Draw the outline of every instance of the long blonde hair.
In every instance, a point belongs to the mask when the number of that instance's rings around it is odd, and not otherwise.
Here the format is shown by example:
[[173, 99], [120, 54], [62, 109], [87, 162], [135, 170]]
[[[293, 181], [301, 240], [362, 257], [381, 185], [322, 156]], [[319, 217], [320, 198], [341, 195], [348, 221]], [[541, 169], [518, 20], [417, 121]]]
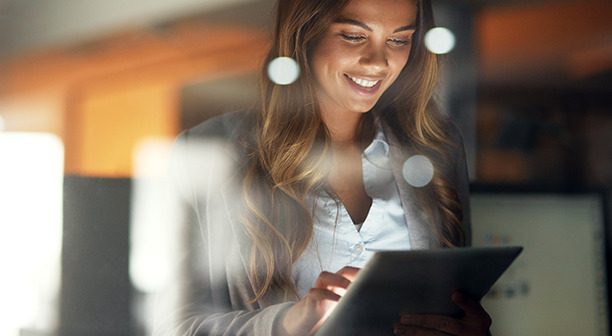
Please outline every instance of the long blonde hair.
[[[261, 104], [257, 118], [256, 138], [250, 151], [243, 184], [243, 199], [247, 210], [242, 218], [242, 223], [249, 242], [249, 273], [255, 292], [254, 302], [264, 297], [270, 290], [279, 291], [284, 298], [297, 295], [292, 279], [292, 265], [304, 251], [312, 237], [313, 225], [312, 212], [305, 199], [314, 189], [324, 185], [328, 171], [325, 158], [329, 145], [328, 133], [320, 118], [314, 92], [314, 81], [310, 65], [310, 53], [341, 10], [351, 0], [279, 0], [277, 10], [277, 18], [273, 44], [264, 64], [279, 56], [293, 57], [301, 67], [301, 76], [294, 84], [287, 86], [274, 85], [263, 72], [261, 78]], [[450, 150], [443, 121], [432, 96], [437, 83], [439, 64], [436, 56], [426, 51], [422, 43], [424, 32], [433, 26], [430, 0], [418, 0], [417, 29], [414, 36], [409, 61], [394, 84], [386, 91], [365, 120], [371, 121], [374, 114], [383, 121], [400, 141], [411, 144], [418, 150], [427, 152], [435, 166], [446, 163]], [[432, 225], [441, 246], [462, 245], [464, 240], [461, 225], [461, 210], [456, 191], [446, 177], [436, 174], [430, 186], [418, 190], [421, 201], [427, 208], [432, 223], [443, 222], [443, 226]]]

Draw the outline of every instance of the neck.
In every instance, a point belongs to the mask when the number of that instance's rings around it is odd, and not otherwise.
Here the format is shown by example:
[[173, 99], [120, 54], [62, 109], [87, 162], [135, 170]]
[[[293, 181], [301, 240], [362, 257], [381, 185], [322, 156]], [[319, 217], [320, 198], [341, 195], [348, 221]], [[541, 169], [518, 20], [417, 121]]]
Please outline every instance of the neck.
[[360, 140], [359, 128], [362, 118], [362, 114], [353, 112], [339, 113], [331, 112], [333, 113], [325, 113], [322, 111], [321, 115], [323, 123], [325, 124], [330, 134], [332, 145], [337, 145], [339, 146], [357, 144]]

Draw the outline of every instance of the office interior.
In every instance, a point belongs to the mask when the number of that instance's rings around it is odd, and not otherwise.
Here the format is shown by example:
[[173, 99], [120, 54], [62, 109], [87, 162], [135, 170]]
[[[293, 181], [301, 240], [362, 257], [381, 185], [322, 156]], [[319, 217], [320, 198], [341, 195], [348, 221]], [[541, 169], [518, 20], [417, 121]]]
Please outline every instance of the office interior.
[[[166, 164], [175, 137], [182, 131], [216, 115], [253, 106], [258, 96], [258, 78], [270, 40], [274, 0], [142, 0], [124, 1], [0, 0], [0, 268], [0, 334], [9, 336], [74, 335], [147, 335], [177, 326], [183, 297], [197, 294], [198, 256], [197, 228], [182, 224], [169, 227], [160, 222], [160, 212], [173, 213], [163, 207]], [[470, 173], [475, 246], [523, 245], [526, 251], [482, 300], [493, 317], [493, 335], [610, 335], [610, 226], [612, 178], [612, 2], [605, 0], [434, 0], [437, 26], [448, 28], [456, 37], [453, 49], [441, 56], [444, 68], [438, 96], [443, 108], [463, 132]]]

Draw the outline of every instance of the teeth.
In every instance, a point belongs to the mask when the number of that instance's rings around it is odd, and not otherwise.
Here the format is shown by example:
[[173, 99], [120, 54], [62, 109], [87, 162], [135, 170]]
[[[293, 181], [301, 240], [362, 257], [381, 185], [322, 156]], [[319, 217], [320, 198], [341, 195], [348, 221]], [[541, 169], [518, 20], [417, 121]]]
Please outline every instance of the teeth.
[[363, 79], [356, 78], [349, 76], [348, 76], [351, 80], [360, 86], [367, 88], [370, 88], [374, 86], [379, 82], [377, 81], [371, 81]]

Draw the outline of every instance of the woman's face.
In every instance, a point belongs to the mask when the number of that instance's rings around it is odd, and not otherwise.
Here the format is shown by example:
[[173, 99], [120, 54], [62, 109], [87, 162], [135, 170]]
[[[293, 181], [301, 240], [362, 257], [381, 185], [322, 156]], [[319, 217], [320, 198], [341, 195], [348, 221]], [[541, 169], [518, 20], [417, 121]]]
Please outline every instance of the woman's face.
[[376, 103], [385, 90], [392, 85], [408, 60], [411, 46], [411, 39], [415, 29], [417, 10], [414, 0], [351, 0], [327, 30], [322, 39], [314, 48], [312, 56], [312, 66], [316, 82], [316, 92], [318, 101], [323, 113], [347, 111], [361, 113], [369, 111]]

